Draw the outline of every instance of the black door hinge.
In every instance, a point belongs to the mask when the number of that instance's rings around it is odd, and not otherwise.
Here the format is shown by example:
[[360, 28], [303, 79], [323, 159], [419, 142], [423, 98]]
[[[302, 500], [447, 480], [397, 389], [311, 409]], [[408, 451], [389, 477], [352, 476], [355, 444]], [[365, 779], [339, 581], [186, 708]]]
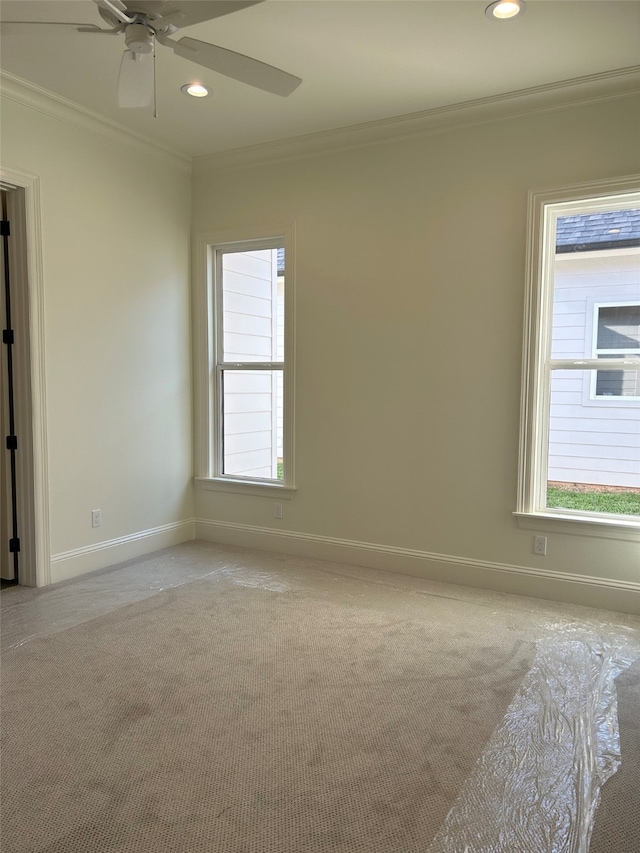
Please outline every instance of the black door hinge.
[[7, 450], [17, 450], [18, 445], [17, 440], [17, 436], [13, 435], [6, 436], [6, 446]]
[[5, 329], [2, 333], [2, 339], [3, 343], [9, 345], [13, 345], [15, 341], [14, 340], [14, 331], [11, 329]]
[[13, 538], [9, 540], [9, 549], [10, 553], [15, 553], [20, 552], [20, 538]]
[[4, 237], [5, 236], [10, 236], [10, 221], [0, 220], [0, 236]]

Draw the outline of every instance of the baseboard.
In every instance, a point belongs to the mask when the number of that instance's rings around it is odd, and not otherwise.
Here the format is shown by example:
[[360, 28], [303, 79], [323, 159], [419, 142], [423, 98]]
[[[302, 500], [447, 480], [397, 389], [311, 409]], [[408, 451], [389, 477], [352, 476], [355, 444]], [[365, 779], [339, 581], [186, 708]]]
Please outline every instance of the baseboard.
[[125, 536], [54, 555], [51, 559], [51, 582], [54, 583], [142, 556], [149, 553], [194, 539], [195, 531], [195, 522], [193, 518], [141, 531]]
[[281, 552], [309, 558], [346, 563], [454, 584], [640, 615], [640, 583], [635, 583], [462, 558], [453, 556], [303, 533], [211, 520], [195, 519], [195, 538], [212, 542]]

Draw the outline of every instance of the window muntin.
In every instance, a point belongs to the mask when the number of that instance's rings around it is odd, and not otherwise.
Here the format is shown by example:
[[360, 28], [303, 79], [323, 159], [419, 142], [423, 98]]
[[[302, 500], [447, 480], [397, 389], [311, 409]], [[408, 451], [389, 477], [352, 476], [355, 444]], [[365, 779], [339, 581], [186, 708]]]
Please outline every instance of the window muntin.
[[[629, 393], [640, 365], [640, 349], [633, 343], [613, 348], [611, 332], [633, 323], [640, 300], [640, 196], [638, 180], [607, 187], [608, 192], [532, 194], [530, 216], [532, 231], [525, 337], [525, 359], [518, 515], [536, 515], [638, 527], [640, 512], [640, 401]], [[604, 389], [614, 381], [621, 394], [604, 396]], [[635, 305], [634, 312], [617, 313], [608, 309]], [[571, 228], [580, 226], [579, 240], [572, 239]], [[608, 363], [606, 372], [600, 366], [605, 358]], [[624, 496], [613, 501], [609, 495]]]

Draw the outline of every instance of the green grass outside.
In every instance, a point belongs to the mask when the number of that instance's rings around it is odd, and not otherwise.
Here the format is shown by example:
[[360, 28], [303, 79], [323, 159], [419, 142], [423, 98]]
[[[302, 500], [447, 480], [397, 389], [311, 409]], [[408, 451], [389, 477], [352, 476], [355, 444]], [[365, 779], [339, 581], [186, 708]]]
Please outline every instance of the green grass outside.
[[283, 464], [284, 463], [281, 462], [277, 463], [277, 479], [279, 480], [283, 480]]
[[568, 489], [562, 489], [555, 487], [549, 487], [547, 491], [547, 506], [551, 508], [562, 508], [582, 510], [593, 512], [610, 513], [626, 515], [640, 515], [640, 493], [628, 492], [592, 492], [572, 491]]

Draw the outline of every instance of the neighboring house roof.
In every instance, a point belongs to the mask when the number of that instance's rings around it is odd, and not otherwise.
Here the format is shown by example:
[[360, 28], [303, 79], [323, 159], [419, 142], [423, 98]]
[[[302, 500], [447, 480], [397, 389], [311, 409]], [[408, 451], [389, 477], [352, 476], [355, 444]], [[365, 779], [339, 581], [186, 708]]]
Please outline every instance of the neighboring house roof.
[[564, 217], [558, 218], [556, 230], [556, 253], [586, 251], [607, 248], [619, 248], [631, 246], [640, 246], [640, 209], [631, 209]]
[[278, 275], [284, 275], [285, 259], [285, 250], [283, 247], [277, 249], [277, 271]]

